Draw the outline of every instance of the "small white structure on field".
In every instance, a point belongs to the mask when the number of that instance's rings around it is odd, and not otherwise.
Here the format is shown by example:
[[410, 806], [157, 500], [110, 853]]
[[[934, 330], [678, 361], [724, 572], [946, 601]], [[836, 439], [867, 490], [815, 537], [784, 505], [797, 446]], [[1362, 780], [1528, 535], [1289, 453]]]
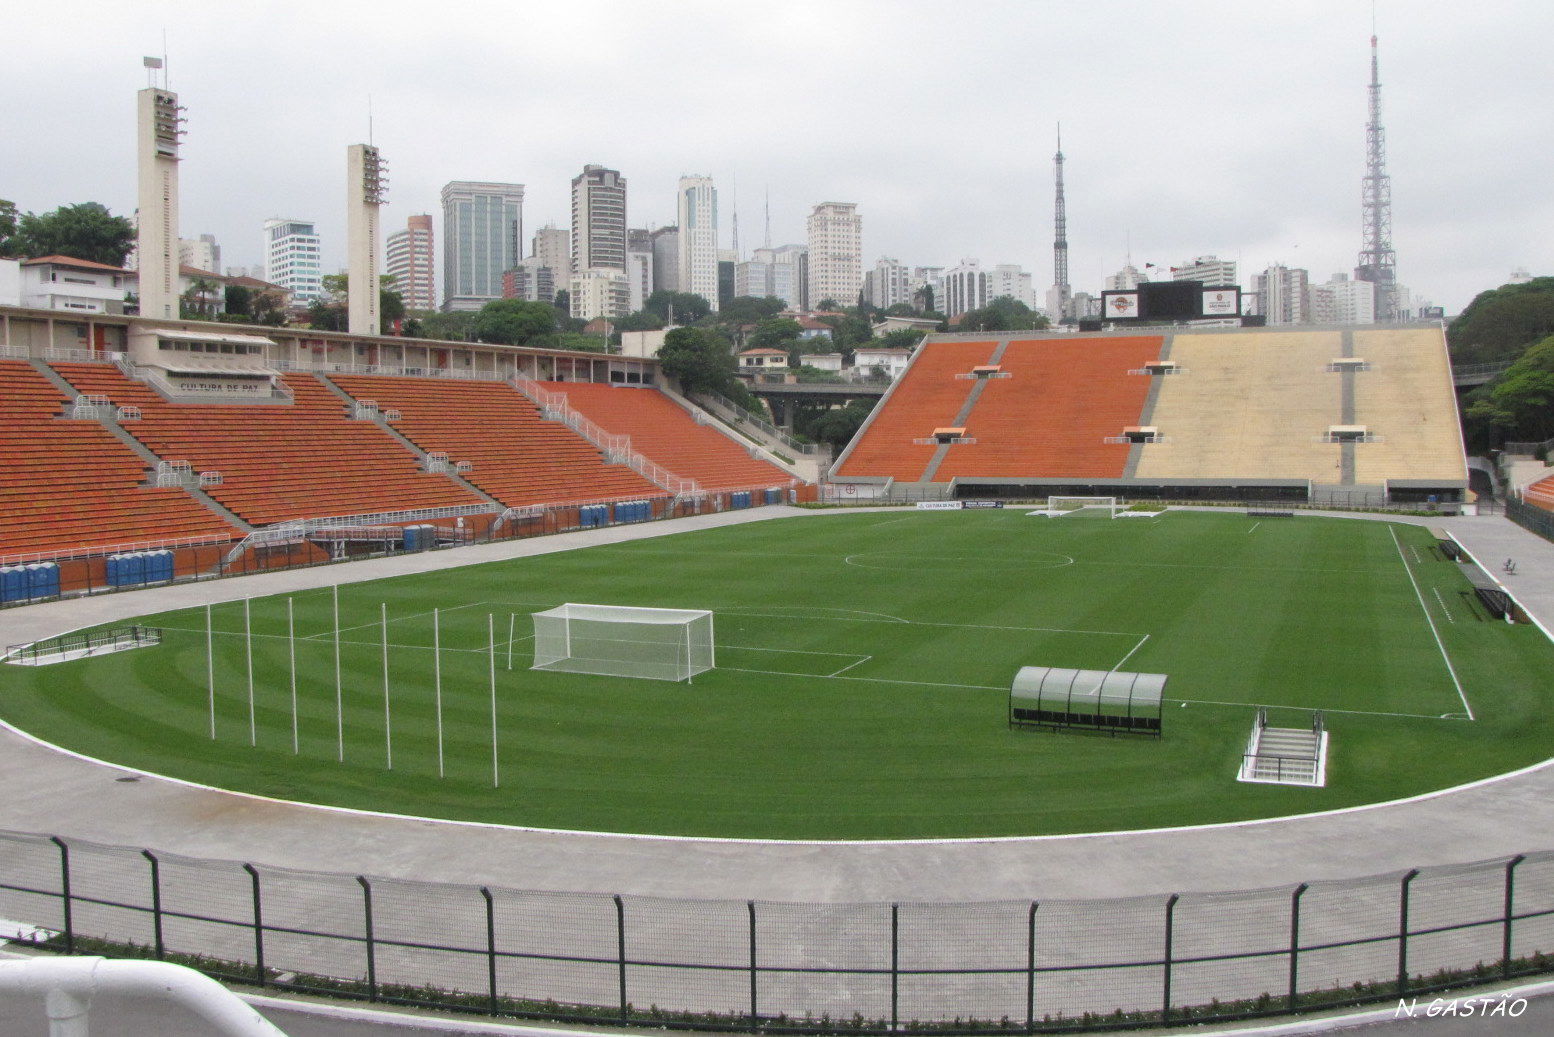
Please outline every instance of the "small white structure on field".
[[535, 647], [533, 669], [678, 681], [685, 681], [715, 666], [713, 614], [709, 611], [569, 603], [533, 615]]

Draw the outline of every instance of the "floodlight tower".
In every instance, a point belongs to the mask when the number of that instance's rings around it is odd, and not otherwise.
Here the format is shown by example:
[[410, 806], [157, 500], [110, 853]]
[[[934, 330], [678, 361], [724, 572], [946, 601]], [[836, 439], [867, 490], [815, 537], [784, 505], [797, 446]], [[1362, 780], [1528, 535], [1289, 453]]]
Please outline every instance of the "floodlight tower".
[[1399, 309], [1396, 288], [1396, 257], [1392, 242], [1391, 185], [1386, 168], [1385, 133], [1381, 120], [1381, 89], [1377, 48], [1377, 36], [1371, 36], [1371, 80], [1369, 86], [1369, 120], [1367, 126], [1367, 165], [1363, 185], [1363, 246], [1355, 272], [1356, 280], [1372, 282], [1375, 293], [1375, 317], [1377, 321], [1395, 320]]
[[[140, 315], [160, 319], [179, 318], [178, 167], [184, 108], [178, 104], [177, 95], [153, 84], [137, 94], [138, 204], [137, 247]], [[163, 59], [147, 58], [143, 61], [149, 71], [163, 68]]]
[[1061, 129], [1059, 124], [1057, 135], [1057, 150], [1054, 158], [1055, 178], [1055, 196], [1054, 283], [1048, 294], [1047, 305], [1055, 321], [1060, 321], [1073, 316], [1072, 289], [1069, 281], [1068, 246], [1066, 234], [1066, 206], [1063, 173], [1064, 157], [1061, 148]]
[[348, 148], [347, 188], [348, 192], [348, 331], [352, 334], [381, 335], [381, 322], [379, 276], [382, 265], [380, 245], [379, 210], [386, 192], [386, 167], [377, 148], [369, 144], [355, 144]]

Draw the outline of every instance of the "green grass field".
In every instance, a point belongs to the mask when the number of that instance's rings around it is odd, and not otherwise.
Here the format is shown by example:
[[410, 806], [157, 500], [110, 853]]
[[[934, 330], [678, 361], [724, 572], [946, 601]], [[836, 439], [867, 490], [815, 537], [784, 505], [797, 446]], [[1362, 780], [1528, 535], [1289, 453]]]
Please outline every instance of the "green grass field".
[[[1554, 745], [1554, 646], [1535, 628], [1490, 621], [1422, 528], [1381, 522], [1174, 512], [1158, 519], [1034, 518], [1014, 509], [982, 512], [878, 512], [771, 521], [340, 587], [344, 762], [338, 762], [331, 589], [294, 594], [299, 751], [293, 755], [287, 598], [252, 601], [255, 747], [251, 746], [243, 603], [214, 607], [217, 740], [209, 739], [204, 609], [144, 617], [166, 631], [163, 645], [45, 667], [0, 666], [0, 716], [26, 731], [78, 752], [159, 773], [270, 796], [401, 813], [556, 828], [731, 837], [833, 839], [999, 836], [1140, 828], [1235, 820], [1342, 807], [1444, 788], [1546, 759]], [[529, 613], [567, 601], [714, 610], [718, 667], [688, 684], [530, 671]], [[1007, 684], [1022, 664], [1107, 669], [1168, 673], [1163, 739], [1008, 729]], [[1326, 789], [1240, 784], [1233, 779], [1258, 705], [1278, 724], [1301, 726], [1320, 708], [1333, 738]], [[440, 610], [444, 777], [438, 777], [431, 611]], [[387, 605], [393, 770], [387, 769], [379, 605]], [[487, 624], [495, 627], [499, 787], [494, 787]], [[507, 669], [509, 616], [517, 629]]]

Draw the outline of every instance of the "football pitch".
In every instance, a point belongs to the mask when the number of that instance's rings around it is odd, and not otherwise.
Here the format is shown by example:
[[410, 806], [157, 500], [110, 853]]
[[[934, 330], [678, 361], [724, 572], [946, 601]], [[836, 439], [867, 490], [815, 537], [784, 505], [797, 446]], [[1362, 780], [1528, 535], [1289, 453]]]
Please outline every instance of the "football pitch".
[[[1238, 513], [1172, 512], [1157, 519], [1043, 518], [1008, 509], [971, 512], [888, 511], [774, 520], [213, 606], [186, 610], [141, 617], [164, 632], [161, 645], [46, 666], [0, 666], [0, 717], [39, 738], [98, 759], [223, 788], [367, 810], [547, 828], [700, 836], [797, 839], [969, 838], [1133, 829], [1231, 821], [1353, 806], [1441, 789], [1542, 761], [1554, 745], [1554, 647], [1538, 629], [1491, 620], [1422, 527], [1306, 516], [1261, 520]], [[532, 670], [532, 613], [569, 602], [713, 611], [717, 667], [685, 683]], [[1017, 668], [1030, 665], [1168, 674], [1161, 739], [1008, 728], [1008, 686]], [[1320, 709], [1332, 738], [1325, 789], [1246, 784], [1234, 780], [1259, 706], [1276, 726], [1306, 726]]]

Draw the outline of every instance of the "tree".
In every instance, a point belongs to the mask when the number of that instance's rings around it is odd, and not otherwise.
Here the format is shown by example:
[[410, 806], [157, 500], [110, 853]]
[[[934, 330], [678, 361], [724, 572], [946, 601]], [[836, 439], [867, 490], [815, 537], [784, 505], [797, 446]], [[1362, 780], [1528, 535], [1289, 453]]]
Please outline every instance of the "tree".
[[1469, 394], [1464, 413], [1465, 432], [1471, 448], [1482, 450], [1497, 447], [1508, 440], [1541, 441], [1554, 437], [1554, 334], [1528, 349], [1501, 377]]
[[28, 213], [18, 219], [12, 247], [17, 255], [34, 257], [59, 255], [121, 267], [134, 244], [136, 235], [133, 225], [127, 218], [112, 215], [105, 206], [93, 201], [60, 207], [43, 215]]
[[225, 297], [223, 286], [215, 280], [201, 275], [191, 279], [190, 285], [180, 298], [180, 316], [189, 319], [210, 320], [216, 315], [218, 298], [224, 305]]
[[273, 292], [258, 290], [242, 285], [227, 285], [225, 289], [225, 312], [217, 316], [217, 320], [229, 322], [279, 326], [286, 322], [286, 313], [278, 295]]
[[853, 437], [872, 411], [874, 404], [864, 401], [853, 401], [843, 408], [798, 414], [794, 430], [812, 439], [830, 444], [837, 451], [844, 447]]
[[[308, 311], [310, 327], [320, 330], [347, 331], [348, 327], [349, 274], [345, 273], [323, 274], [320, 283], [326, 295], [310, 304]], [[380, 274], [379, 318], [382, 328], [391, 328], [404, 318], [407, 311], [394, 278], [386, 274]]]
[[476, 314], [472, 312], [459, 312], [417, 311], [411, 318], [419, 324], [419, 336], [430, 339], [449, 341], [470, 341], [472, 328]]
[[476, 314], [471, 330], [478, 341], [522, 346], [539, 336], [555, 333], [557, 326], [556, 308], [546, 303], [516, 299], [499, 299], [488, 303]]
[[876, 339], [871, 345], [876, 345], [880, 348], [894, 348], [915, 349], [919, 342], [924, 338], [926, 333], [922, 330], [913, 328], [903, 328], [888, 332]]
[[8, 200], [0, 199], [0, 258], [14, 258], [20, 255], [17, 236], [18, 226], [18, 214], [15, 204]]
[[840, 316], [824, 315], [816, 319], [832, 327], [831, 339], [833, 347], [846, 353], [872, 339], [872, 329], [868, 319], [854, 311]]
[[769, 317], [758, 322], [746, 343], [748, 348], [773, 348], [791, 350], [801, 337], [803, 332], [803, 327], [798, 321], [791, 318]]
[[777, 315], [786, 309], [786, 304], [782, 299], [775, 297], [738, 296], [732, 299], [726, 304], [720, 307], [717, 317], [720, 324], [737, 326], [757, 324], [763, 320]]
[[685, 392], [711, 392], [728, 393], [736, 381], [736, 364], [727, 340], [713, 330], [681, 326], [668, 332], [659, 354], [663, 373], [678, 380]]
[[985, 331], [1038, 330], [1047, 328], [1050, 323], [1046, 317], [1033, 310], [1024, 303], [1006, 295], [995, 299], [984, 308], [967, 311], [962, 316], [959, 326], [959, 331]]
[[690, 293], [660, 290], [652, 293], [645, 302], [644, 309], [657, 315], [668, 324], [684, 325], [693, 323], [709, 315], [711, 311], [711, 304], [702, 296]]
[[1481, 363], [1514, 358], [1530, 345], [1554, 333], [1554, 277], [1539, 277], [1520, 284], [1510, 284], [1479, 294], [1450, 325], [1447, 336], [1452, 359], [1458, 363]]
[[646, 310], [639, 310], [617, 319], [613, 323], [614, 331], [645, 331], [658, 330], [664, 328], [664, 320], [657, 315]]

